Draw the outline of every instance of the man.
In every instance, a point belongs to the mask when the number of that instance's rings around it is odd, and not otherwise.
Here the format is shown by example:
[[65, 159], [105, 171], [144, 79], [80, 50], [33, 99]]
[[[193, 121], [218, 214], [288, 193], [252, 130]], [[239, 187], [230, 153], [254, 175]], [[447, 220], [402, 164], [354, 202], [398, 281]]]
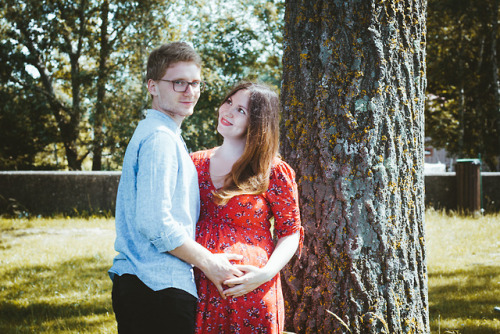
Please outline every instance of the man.
[[223, 296], [222, 282], [230, 277], [241, 276], [241, 272], [233, 267], [228, 260], [237, 260], [239, 256], [228, 254], [215, 255], [194, 241], [194, 232], [199, 213], [199, 194], [197, 173], [180, 134], [180, 127], [183, 120], [192, 113], [200, 95], [203, 84], [201, 80], [201, 58], [192, 47], [185, 43], [177, 42], [163, 45], [150, 54], [147, 66], [147, 86], [152, 99], [152, 109], [148, 110], [146, 118], [139, 123], [127, 147], [116, 201], [116, 235], [115, 248], [118, 253], [109, 272], [113, 282], [112, 301], [120, 333], [193, 333], [197, 296], [192, 267], [194, 265], [201, 269], [217, 287]]

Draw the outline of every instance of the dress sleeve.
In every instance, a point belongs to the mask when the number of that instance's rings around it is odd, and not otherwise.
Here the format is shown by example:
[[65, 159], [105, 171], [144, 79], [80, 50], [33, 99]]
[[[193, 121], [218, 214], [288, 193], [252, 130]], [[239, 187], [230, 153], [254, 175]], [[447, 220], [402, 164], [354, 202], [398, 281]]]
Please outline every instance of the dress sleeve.
[[275, 235], [280, 238], [299, 232], [300, 233], [299, 256], [300, 256], [303, 244], [304, 230], [301, 225], [297, 185], [295, 181], [295, 173], [291, 167], [282, 160], [277, 159], [271, 171], [269, 187], [266, 193], [267, 198], [270, 204], [274, 217], [274, 225]]

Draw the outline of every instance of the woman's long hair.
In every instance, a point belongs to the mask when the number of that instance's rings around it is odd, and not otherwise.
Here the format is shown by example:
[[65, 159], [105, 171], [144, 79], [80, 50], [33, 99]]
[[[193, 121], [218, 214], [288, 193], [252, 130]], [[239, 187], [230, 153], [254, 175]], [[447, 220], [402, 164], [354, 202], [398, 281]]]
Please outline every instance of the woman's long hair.
[[261, 194], [268, 190], [270, 173], [274, 158], [277, 156], [279, 147], [279, 121], [280, 105], [278, 95], [269, 87], [263, 84], [248, 82], [237, 85], [226, 96], [222, 104], [237, 92], [244, 89], [249, 92], [249, 103], [248, 107], [249, 117], [249, 123], [246, 135], [246, 143], [244, 151], [242, 155], [234, 164], [230, 173], [226, 176], [223, 187], [213, 192], [214, 200], [220, 205], [225, 205], [232, 197], [244, 194]]

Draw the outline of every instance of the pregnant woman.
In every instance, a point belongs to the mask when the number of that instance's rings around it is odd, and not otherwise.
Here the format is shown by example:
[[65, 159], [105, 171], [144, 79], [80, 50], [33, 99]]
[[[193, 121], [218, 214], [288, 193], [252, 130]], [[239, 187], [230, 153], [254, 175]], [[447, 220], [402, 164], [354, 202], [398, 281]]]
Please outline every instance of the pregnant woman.
[[302, 243], [303, 229], [300, 224], [300, 216], [294, 170], [278, 157], [279, 135], [279, 98], [268, 86], [254, 83], [244, 83], [237, 86], [227, 95], [219, 109], [217, 130], [223, 137], [222, 146], [194, 153], [192, 157], [198, 173], [201, 201], [200, 217], [196, 231], [196, 241], [214, 253], [230, 253], [243, 255], [243, 259], [233, 263], [244, 275], [225, 281], [225, 290], [220, 290], [197, 269], [196, 274], [199, 299], [196, 323], [197, 333], [282, 333], [284, 326], [284, 307], [279, 272], [291, 258]]

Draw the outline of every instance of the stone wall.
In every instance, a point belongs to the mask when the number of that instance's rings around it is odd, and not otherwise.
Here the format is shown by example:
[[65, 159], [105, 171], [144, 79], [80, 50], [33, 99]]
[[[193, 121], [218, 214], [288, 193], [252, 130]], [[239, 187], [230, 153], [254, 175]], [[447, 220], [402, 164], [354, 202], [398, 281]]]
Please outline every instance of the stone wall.
[[[114, 214], [117, 189], [121, 172], [47, 172], [29, 171], [27, 172], [0, 172], [0, 213], [25, 212], [35, 215], [69, 214], [96, 213]], [[457, 204], [457, 185], [455, 173], [444, 173], [425, 176], [426, 197], [425, 201], [426, 206], [438, 209], [456, 210]], [[482, 185], [483, 201], [482, 207], [488, 212], [500, 212], [500, 173], [482, 173]]]

